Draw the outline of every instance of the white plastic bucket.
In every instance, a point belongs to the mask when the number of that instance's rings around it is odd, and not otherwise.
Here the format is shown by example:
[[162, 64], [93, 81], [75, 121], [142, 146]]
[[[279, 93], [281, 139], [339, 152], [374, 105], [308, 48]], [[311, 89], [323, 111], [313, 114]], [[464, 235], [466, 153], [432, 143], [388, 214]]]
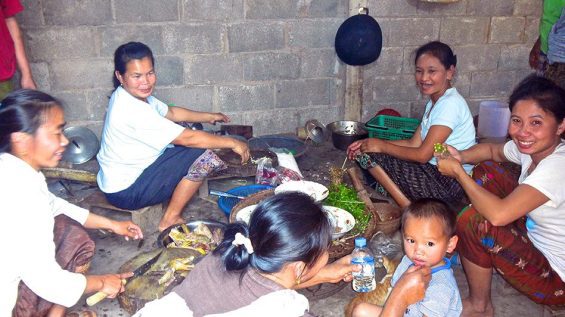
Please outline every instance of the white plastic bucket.
[[505, 103], [497, 101], [482, 101], [479, 106], [478, 129], [478, 137], [483, 138], [502, 138], [506, 137], [510, 118], [510, 111], [508, 105]]

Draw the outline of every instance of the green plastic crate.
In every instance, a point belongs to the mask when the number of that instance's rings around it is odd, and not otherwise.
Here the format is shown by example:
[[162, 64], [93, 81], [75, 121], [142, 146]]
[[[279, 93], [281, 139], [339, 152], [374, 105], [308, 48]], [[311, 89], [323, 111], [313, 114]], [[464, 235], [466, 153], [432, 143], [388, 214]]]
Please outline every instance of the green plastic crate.
[[369, 132], [369, 137], [390, 140], [402, 140], [411, 138], [420, 123], [420, 120], [412, 118], [407, 118], [383, 115], [378, 115], [368, 121], [365, 125], [366, 130]]

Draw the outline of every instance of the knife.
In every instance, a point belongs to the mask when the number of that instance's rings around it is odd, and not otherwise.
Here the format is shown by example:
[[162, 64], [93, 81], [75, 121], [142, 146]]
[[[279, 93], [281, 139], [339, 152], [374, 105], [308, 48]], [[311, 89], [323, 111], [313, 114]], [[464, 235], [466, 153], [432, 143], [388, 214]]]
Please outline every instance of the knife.
[[[124, 285], [128, 279], [140, 276], [142, 275], [150, 269], [152, 265], [156, 263], [163, 251], [160, 251], [159, 253], [142, 265], [133, 271], [133, 275], [127, 278], [121, 280]], [[109, 295], [105, 293], [100, 291], [85, 299], [88, 306], [92, 306], [104, 299]]]

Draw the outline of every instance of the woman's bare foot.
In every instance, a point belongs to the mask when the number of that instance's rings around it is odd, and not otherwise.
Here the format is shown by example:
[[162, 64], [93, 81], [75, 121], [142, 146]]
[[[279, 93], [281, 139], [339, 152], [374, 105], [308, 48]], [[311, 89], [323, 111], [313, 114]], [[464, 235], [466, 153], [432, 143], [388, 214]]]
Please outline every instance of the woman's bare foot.
[[161, 220], [158, 228], [159, 232], [161, 232], [173, 225], [178, 224], [185, 223], [185, 220], [181, 217], [174, 217], [168, 218], [165, 214]]
[[491, 301], [487, 302], [486, 305], [480, 305], [472, 302], [470, 298], [462, 299], [462, 303], [463, 309], [461, 317], [494, 317], [494, 309]]

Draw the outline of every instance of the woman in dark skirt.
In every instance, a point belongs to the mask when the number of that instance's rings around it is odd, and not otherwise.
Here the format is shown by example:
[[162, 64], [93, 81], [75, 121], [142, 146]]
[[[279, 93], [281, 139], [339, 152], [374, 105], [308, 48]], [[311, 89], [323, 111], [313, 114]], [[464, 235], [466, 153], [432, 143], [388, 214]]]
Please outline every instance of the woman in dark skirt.
[[[464, 192], [459, 184], [454, 180], [439, 173], [436, 166], [436, 160], [433, 156], [435, 143], [446, 143], [460, 150], [465, 150], [475, 144], [475, 130], [471, 113], [465, 100], [451, 84], [456, 68], [456, 57], [449, 46], [440, 42], [431, 42], [417, 49], [415, 56], [415, 79], [422, 95], [430, 96], [421, 122], [411, 139], [390, 141], [373, 138], [357, 141], [351, 144], [348, 149], [348, 155], [350, 159], [356, 159], [366, 171], [373, 186], [377, 185], [372, 177], [375, 173], [375, 166], [380, 165], [410, 201], [422, 198], [433, 198], [440, 199], [452, 204], [457, 205], [464, 196]], [[470, 173], [473, 165], [464, 165], [465, 170]]]

